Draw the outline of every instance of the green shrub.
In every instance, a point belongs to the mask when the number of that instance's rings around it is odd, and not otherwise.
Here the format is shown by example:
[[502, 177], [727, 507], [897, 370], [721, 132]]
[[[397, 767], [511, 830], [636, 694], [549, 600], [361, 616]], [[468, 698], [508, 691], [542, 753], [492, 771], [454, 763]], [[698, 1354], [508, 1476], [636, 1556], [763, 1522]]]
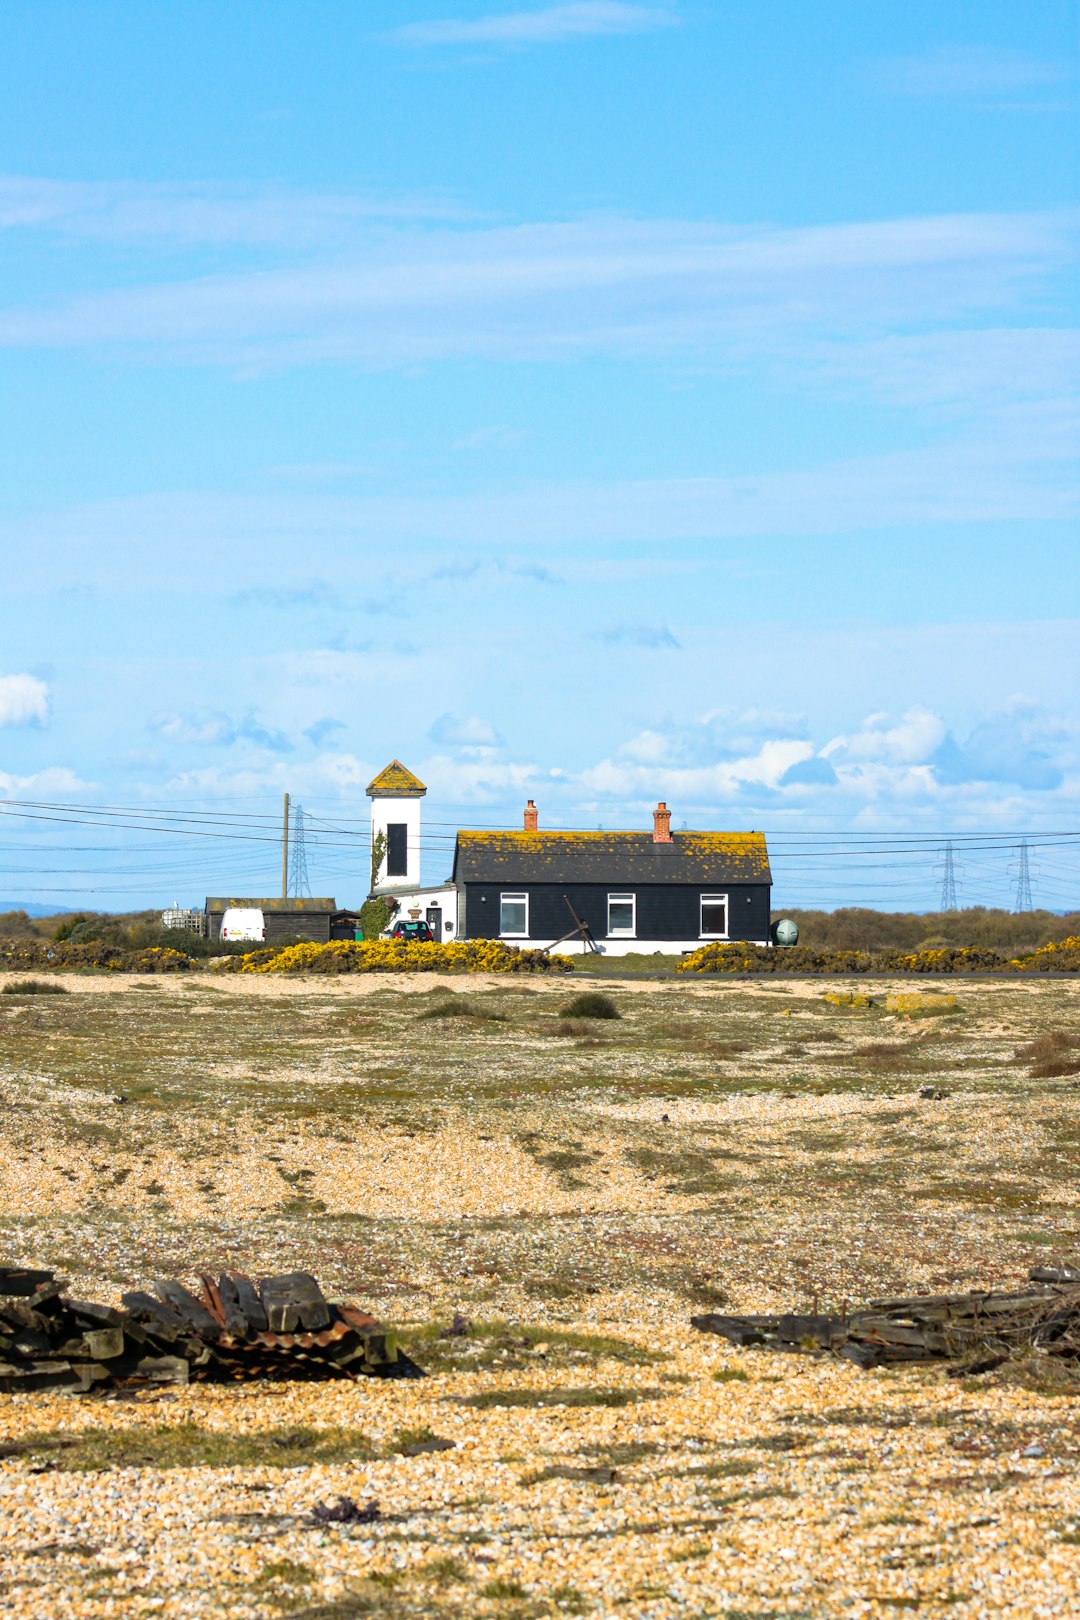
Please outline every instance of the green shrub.
[[578, 994], [560, 1010], [559, 1017], [569, 1019], [600, 1019], [604, 1020], [619, 1019], [621, 1015], [617, 1006], [610, 996], [598, 991], [586, 991]]
[[394, 914], [395, 908], [392, 902], [385, 897], [366, 900], [360, 910], [360, 930], [365, 941], [377, 940], [388, 926]]

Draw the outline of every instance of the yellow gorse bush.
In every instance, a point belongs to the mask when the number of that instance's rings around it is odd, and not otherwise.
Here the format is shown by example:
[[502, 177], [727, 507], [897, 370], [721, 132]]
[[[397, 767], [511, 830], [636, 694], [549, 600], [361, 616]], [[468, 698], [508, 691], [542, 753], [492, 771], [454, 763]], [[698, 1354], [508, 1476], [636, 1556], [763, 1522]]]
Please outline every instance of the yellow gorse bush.
[[370, 942], [337, 941], [326, 944], [307, 942], [279, 949], [262, 949], [230, 960], [228, 970], [249, 973], [326, 973], [330, 974], [386, 972], [513, 973], [565, 973], [573, 970], [573, 964], [565, 957], [534, 950], [521, 950], [497, 940], [477, 940], [442, 943], [411, 943], [394, 939], [379, 939]]
[[888, 994], [885, 1002], [886, 1010], [903, 1014], [942, 1013], [954, 1010], [958, 1007], [958, 999], [956, 995], [925, 993], [916, 991]]

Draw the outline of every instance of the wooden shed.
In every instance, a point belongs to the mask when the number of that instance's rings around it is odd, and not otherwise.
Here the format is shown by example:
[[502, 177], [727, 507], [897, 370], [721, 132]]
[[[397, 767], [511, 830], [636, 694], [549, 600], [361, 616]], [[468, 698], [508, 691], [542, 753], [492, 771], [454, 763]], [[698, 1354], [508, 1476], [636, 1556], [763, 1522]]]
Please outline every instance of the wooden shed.
[[331, 938], [331, 919], [339, 912], [335, 899], [303, 897], [287, 898], [265, 898], [208, 897], [205, 903], [207, 937], [211, 940], [219, 939], [224, 912], [233, 908], [262, 910], [265, 926], [265, 943], [270, 944], [282, 939], [298, 938], [326, 944]]

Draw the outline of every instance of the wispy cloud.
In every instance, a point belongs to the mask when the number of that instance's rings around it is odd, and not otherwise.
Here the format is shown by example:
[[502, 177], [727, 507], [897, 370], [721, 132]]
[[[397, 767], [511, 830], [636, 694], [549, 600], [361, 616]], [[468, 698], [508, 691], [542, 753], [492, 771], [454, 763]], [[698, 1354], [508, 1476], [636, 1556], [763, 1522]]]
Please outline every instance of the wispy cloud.
[[318, 747], [338, 731], [346, 729], [345, 722], [332, 717], [323, 717], [305, 728], [303, 734], [314, 746]]
[[0, 727], [42, 726], [47, 723], [49, 712], [49, 689], [45, 682], [29, 674], [0, 675]]
[[[236, 588], [270, 557], [279, 572], [295, 550], [317, 532], [326, 562], [356, 580], [358, 561], [373, 554], [357, 545], [487, 549], [492, 568], [508, 537], [553, 561], [595, 546], [680, 542], [768, 535], [838, 535], [933, 523], [1073, 521], [1080, 510], [1080, 477], [1075, 466], [1077, 408], [1066, 402], [1035, 402], [922, 445], [878, 454], [831, 457], [814, 465], [745, 475], [531, 483], [507, 492], [290, 499], [191, 492], [100, 501], [9, 520], [3, 527], [9, 589], [48, 589], [58, 567], [87, 568], [93, 556], [96, 585], [124, 590], [137, 569], [141, 589], [187, 590], [195, 563], [220, 570], [223, 589]], [[152, 556], [144, 545], [148, 531], [159, 539]], [[414, 586], [402, 586], [404, 602], [413, 600]], [[478, 573], [469, 563], [465, 581]]]
[[218, 710], [204, 709], [192, 712], [172, 712], [160, 714], [149, 722], [147, 729], [164, 740], [179, 744], [202, 746], [229, 747], [239, 742], [249, 742], [276, 754], [292, 751], [293, 744], [286, 734], [261, 722], [250, 711], [238, 720]]
[[595, 632], [594, 639], [611, 644], [622, 644], [654, 650], [663, 649], [678, 649], [681, 645], [668, 626], [662, 623], [630, 622], [622, 622]]
[[627, 0], [570, 0], [566, 3], [484, 16], [471, 19], [451, 18], [435, 19], [403, 25], [382, 36], [391, 43], [414, 48], [449, 46], [500, 46], [509, 48], [566, 42], [581, 38], [639, 33], [670, 26], [678, 19], [669, 5], [627, 3]]
[[688, 357], [702, 364], [724, 359], [738, 364], [822, 333], [870, 338], [905, 324], [965, 319], [1009, 303], [1027, 286], [1042, 286], [1075, 258], [1075, 220], [1059, 213], [936, 216], [788, 229], [672, 221], [584, 220], [563, 223], [395, 233], [360, 254], [328, 262], [93, 292], [53, 304], [32, 303], [0, 311], [0, 344], [24, 347], [93, 347], [258, 370], [333, 361], [388, 367], [458, 359], [563, 360], [591, 355]]
[[1075, 71], [1063, 64], [1031, 56], [1015, 50], [986, 46], [942, 46], [923, 53], [885, 58], [876, 63], [875, 78], [893, 93], [921, 97], [983, 98], [1031, 91], [1064, 84], [1076, 77]]
[[271, 609], [283, 610], [340, 606], [342, 601], [341, 591], [326, 581], [317, 580], [303, 585], [273, 587], [265, 586], [246, 588], [234, 594], [231, 601], [238, 606], [252, 606]]
[[444, 713], [434, 721], [428, 732], [429, 739], [437, 744], [472, 750], [488, 750], [502, 746], [502, 737], [489, 723], [474, 715], [461, 720], [450, 713]]
[[393, 223], [474, 219], [452, 201], [435, 198], [387, 198], [208, 182], [73, 181], [17, 175], [0, 175], [0, 230], [34, 230], [74, 239], [156, 246], [224, 245], [308, 249], [370, 234], [373, 227]]

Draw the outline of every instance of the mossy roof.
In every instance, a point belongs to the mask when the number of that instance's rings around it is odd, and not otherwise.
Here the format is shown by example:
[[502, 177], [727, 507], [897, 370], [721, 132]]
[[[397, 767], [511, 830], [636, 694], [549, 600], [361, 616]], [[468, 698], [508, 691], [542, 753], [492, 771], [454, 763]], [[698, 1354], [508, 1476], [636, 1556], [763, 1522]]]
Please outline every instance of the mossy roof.
[[425, 795], [427, 791], [426, 786], [398, 760], [394, 759], [379, 773], [369, 783], [366, 790], [367, 796], [400, 797], [419, 797]]
[[765, 835], [757, 832], [681, 832], [673, 834], [671, 843], [656, 843], [650, 832], [518, 831], [477, 832], [458, 832], [453, 876], [458, 883], [472, 882], [654, 884], [689, 884], [772, 883]]

